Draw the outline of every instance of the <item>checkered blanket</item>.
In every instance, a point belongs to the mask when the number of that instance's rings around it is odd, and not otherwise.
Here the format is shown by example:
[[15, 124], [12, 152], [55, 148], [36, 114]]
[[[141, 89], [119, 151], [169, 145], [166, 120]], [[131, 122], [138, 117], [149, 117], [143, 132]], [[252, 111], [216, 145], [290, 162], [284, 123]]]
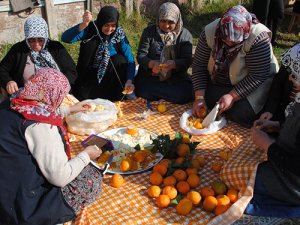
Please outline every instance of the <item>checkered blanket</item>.
[[[221, 179], [230, 187], [239, 190], [239, 200], [230, 207], [224, 214], [217, 216], [210, 212], [205, 211], [201, 206], [196, 207], [186, 216], [181, 216], [177, 214], [174, 207], [169, 207], [165, 209], [161, 209], [157, 207], [154, 200], [147, 197], [147, 189], [150, 185], [149, 180], [149, 172], [124, 177], [127, 182], [120, 188], [114, 188], [109, 185], [109, 181], [110, 175], [105, 175], [102, 196], [95, 202], [86, 208], [78, 214], [76, 220], [67, 224], [84, 225], [112, 224], [116, 225], [131, 224], [208, 224], [216, 225], [225, 224], [232, 224], [242, 216], [245, 208], [251, 199], [253, 194], [253, 190], [257, 165], [267, 157], [262, 149], [257, 148], [252, 141], [250, 137], [250, 130], [242, 127], [230, 121], [224, 128], [213, 134], [198, 136], [193, 136], [192, 140], [201, 142], [197, 148], [197, 153], [205, 156], [207, 163], [201, 169], [199, 173], [201, 179], [200, 186], [194, 190], [200, 191], [200, 188], [210, 185], [214, 180]], [[123, 112], [123, 116], [118, 119], [113, 128], [127, 126], [131, 124], [152, 131], [157, 134], [169, 134], [172, 138], [177, 131], [184, 132], [179, 125], [179, 120], [182, 114], [193, 106], [190, 104], [181, 105], [166, 103], [168, 111], [162, 114], [158, 113], [156, 109], [158, 102], [151, 103], [155, 113], [151, 115], [148, 119], [141, 119], [141, 115], [147, 108], [145, 101], [142, 99], [134, 99], [121, 102], [120, 106]], [[212, 161], [221, 160], [219, 152], [225, 149], [229, 149], [231, 153], [230, 159], [224, 162], [223, 168], [220, 173], [214, 172], [211, 168]], [[83, 149], [80, 143], [87, 136], [78, 136], [73, 134], [69, 134], [72, 140], [72, 155], [76, 155]], [[76, 101], [71, 96], [65, 99], [64, 104], [69, 105]]]

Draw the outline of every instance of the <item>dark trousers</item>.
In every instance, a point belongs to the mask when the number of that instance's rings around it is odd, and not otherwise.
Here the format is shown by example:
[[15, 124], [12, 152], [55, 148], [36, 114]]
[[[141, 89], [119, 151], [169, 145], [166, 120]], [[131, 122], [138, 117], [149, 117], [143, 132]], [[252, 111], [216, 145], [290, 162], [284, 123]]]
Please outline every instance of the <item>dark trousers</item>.
[[276, 36], [277, 30], [282, 21], [284, 17], [284, 4], [283, 0], [253, 0], [253, 13], [257, 16], [258, 20], [269, 28], [272, 32], [272, 39], [271, 41], [273, 45], [276, 38]]
[[106, 72], [100, 83], [98, 82], [97, 75], [97, 69], [92, 69], [87, 72], [86, 76], [89, 76], [89, 80], [87, 80], [84, 84], [77, 82], [73, 89], [74, 89], [74, 96], [80, 100], [101, 98], [103, 99], [107, 99], [111, 101], [116, 101], [120, 100], [123, 96], [122, 92], [125, 84], [127, 80], [127, 71], [128, 65], [127, 61], [124, 56], [120, 54], [117, 54], [113, 56], [112, 55], [111, 59], [113, 63], [109, 62]]
[[[256, 118], [256, 115], [253, 110], [250, 104], [246, 98], [243, 98], [235, 102], [231, 108], [225, 112], [226, 117], [231, 120], [243, 126], [248, 128], [252, 127], [253, 123]], [[232, 90], [232, 87], [226, 87], [214, 85], [210, 83], [207, 88], [205, 92], [205, 99], [208, 109], [212, 109], [218, 101], [222, 96], [228, 93]]]

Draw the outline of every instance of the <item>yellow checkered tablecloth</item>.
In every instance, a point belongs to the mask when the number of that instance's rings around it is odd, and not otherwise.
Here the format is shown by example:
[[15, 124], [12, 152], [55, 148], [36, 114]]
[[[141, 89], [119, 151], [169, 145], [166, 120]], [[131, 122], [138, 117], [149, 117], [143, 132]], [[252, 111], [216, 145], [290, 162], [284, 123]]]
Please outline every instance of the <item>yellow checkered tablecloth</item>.
[[[199, 173], [201, 179], [200, 186], [195, 190], [200, 191], [200, 188], [210, 185], [212, 181], [221, 178], [230, 187], [240, 190], [239, 195], [239, 200], [235, 203], [223, 214], [217, 217], [213, 213], [207, 212], [200, 206], [196, 207], [186, 216], [181, 216], [177, 214], [174, 207], [169, 207], [165, 209], [159, 209], [155, 204], [155, 200], [148, 198], [147, 193], [147, 189], [150, 185], [149, 180], [149, 172], [125, 177], [126, 183], [120, 188], [114, 188], [109, 185], [109, 181], [110, 175], [105, 175], [102, 196], [94, 203], [83, 210], [77, 216], [76, 220], [66, 224], [85, 225], [114, 224], [114, 225], [137, 224], [210, 224], [216, 225], [223, 224], [231, 224], [241, 217], [245, 208], [252, 197], [256, 171], [258, 163], [264, 160], [266, 156], [264, 152], [256, 147], [251, 140], [250, 135], [250, 130], [241, 127], [235, 123], [229, 122], [223, 129], [213, 134], [198, 136], [193, 136], [192, 140], [201, 142], [198, 146], [198, 154], [205, 155], [207, 163], [201, 169]], [[168, 111], [162, 114], [158, 113], [150, 116], [147, 120], [141, 120], [140, 117], [143, 111], [147, 109], [145, 101], [141, 99], [122, 101], [120, 105], [124, 115], [115, 122], [114, 127], [121, 127], [133, 124], [140, 128], [148, 129], [158, 134], [169, 134], [172, 138], [177, 131], [185, 132], [179, 127], [179, 120], [183, 112], [191, 108], [192, 104], [179, 105], [167, 103]], [[211, 168], [211, 163], [216, 160], [222, 160], [219, 156], [219, 152], [225, 149], [230, 149], [232, 156], [224, 165], [220, 173], [214, 172]], [[79, 136], [70, 134], [72, 141], [72, 154], [76, 155], [83, 149], [79, 143], [88, 136]], [[73, 98], [67, 98], [64, 104], [72, 104]], [[155, 112], [158, 102], [152, 102], [151, 104]]]

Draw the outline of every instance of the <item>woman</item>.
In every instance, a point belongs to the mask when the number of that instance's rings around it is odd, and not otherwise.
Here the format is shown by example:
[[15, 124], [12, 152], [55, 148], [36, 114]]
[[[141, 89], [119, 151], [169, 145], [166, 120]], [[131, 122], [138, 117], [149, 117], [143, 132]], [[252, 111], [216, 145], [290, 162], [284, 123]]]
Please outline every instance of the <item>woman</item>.
[[[292, 82], [296, 92], [294, 100], [287, 107], [285, 111], [286, 118], [284, 122], [282, 123], [278, 121], [262, 120], [255, 121], [254, 126], [252, 129], [252, 138], [254, 143], [259, 147], [264, 149], [268, 156], [268, 160], [258, 165], [255, 183], [253, 198], [246, 209], [245, 213], [260, 216], [283, 217], [299, 217], [300, 213], [300, 169], [299, 165], [300, 155], [300, 83], [293, 78]], [[267, 134], [270, 132], [279, 132], [278, 139], [274, 139]], [[299, 71], [297, 71], [297, 77], [300, 77]]]
[[76, 81], [74, 88], [74, 94], [79, 100], [99, 98], [107, 99], [113, 101], [120, 100], [123, 96], [122, 92], [125, 88], [125, 93], [129, 94], [133, 92], [134, 88], [133, 82], [135, 71], [135, 65], [134, 58], [131, 52], [130, 45], [122, 28], [118, 25], [119, 15], [118, 11], [112, 6], [106, 6], [101, 8], [96, 21], [92, 21], [92, 15], [90, 11], [85, 11], [82, 23], [79, 24], [65, 31], [62, 36], [62, 40], [67, 43], [73, 43], [82, 40], [80, 48], [79, 57], [77, 65], [78, 78]]
[[[68, 142], [61, 115], [56, 111], [71, 88], [69, 82], [63, 74], [53, 68], [42, 68], [26, 82], [24, 88], [20, 88], [10, 99], [0, 104], [0, 190], [0, 224], [8, 224], [12, 225], [23, 224], [54, 224], [66, 222], [73, 219], [78, 212], [85, 206], [93, 202], [99, 197], [101, 190], [102, 177], [99, 171], [89, 164], [90, 160], [94, 160], [102, 153], [96, 146], [90, 146], [86, 148], [74, 158], [70, 159], [70, 146]], [[70, 112], [82, 110], [84, 104], [80, 103], [70, 108]]]
[[281, 55], [281, 59], [282, 65], [278, 73], [274, 77], [270, 91], [268, 97], [268, 99], [264, 108], [264, 113], [261, 114], [260, 119], [263, 120], [270, 120], [270, 119], [274, 120], [283, 121], [285, 117], [284, 113], [285, 109], [290, 102], [294, 101], [295, 95], [297, 91], [297, 87], [293, 85], [296, 81], [300, 82], [300, 70], [299, 72], [300, 60], [299, 56], [300, 48], [300, 44], [298, 43]]
[[43, 18], [36, 16], [32, 16], [26, 20], [24, 26], [25, 40], [15, 44], [12, 47], [0, 63], [0, 85], [10, 95], [17, 91], [19, 88], [24, 86], [24, 82], [30, 78], [35, 72], [41, 68], [47, 67], [60, 70], [64, 74], [65, 74], [71, 84], [73, 84], [77, 76], [75, 63], [64, 47], [57, 41], [53, 41], [49, 39], [48, 27], [47, 24]]
[[180, 10], [174, 3], [166, 2], [159, 7], [159, 15], [157, 19], [156, 24], [148, 26], [144, 30], [140, 40], [137, 56], [137, 60], [139, 64], [138, 74], [135, 79], [136, 95], [151, 101], [163, 99], [170, 102], [182, 104], [192, 101], [193, 97], [191, 81], [187, 73], [187, 71], [192, 61], [192, 37], [189, 31], [183, 27]]
[[230, 119], [246, 127], [251, 127], [257, 115], [261, 110], [266, 100], [266, 97], [272, 81], [273, 75], [278, 69], [278, 64], [271, 47], [270, 40], [271, 32], [263, 25], [258, 22], [255, 15], [251, 14], [242, 6], [238, 5], [231, 8], [220, 18], [206, 26], [204, 31], [201, 34], [197, 45], [192, 68], [192, 77], [195, 93], [195, 100], [193, 106], [193, 114], [199, 116], [202, 107], [208, 107], [210, 110], [218, 101], [220, 108], [220, 113], [225, 112]]

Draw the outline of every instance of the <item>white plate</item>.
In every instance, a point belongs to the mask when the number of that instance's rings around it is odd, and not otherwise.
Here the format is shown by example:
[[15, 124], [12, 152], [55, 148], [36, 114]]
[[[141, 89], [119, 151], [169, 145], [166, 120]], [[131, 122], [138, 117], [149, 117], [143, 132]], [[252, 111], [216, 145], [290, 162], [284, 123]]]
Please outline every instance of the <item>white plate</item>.
[[[117, 134], [122, 135], [128, 134], [127, 133], [127, 128], [125, 127], [120, 127], [122, 128], [118, 128], [107, 130], [98, 134], [98, 136], [111, 140], [115, 149], [124, 148], [129, 148], [129, 145], [133, 148], [138, 144], [139, 144], [139, 142], [135, 143], [132, 143], [131, 145], [126, 144], [119, 141], [116, 141], [110, 138], [111, 137]], [[119, 171], [115, 171], [108, 168], [107, 173], [110, 174], [114, 174], [116, 173], [124, 175], [129, 175], [141, 173], [148, 171], [154, 166], [160, 162], [163, 157], [164, 156], [160, 153], [156, 153], [157, 157], [157, 158], [150, 163], [146, 168], [140, 170], [134, 171], [125, 172]], [[139, 128], [138, 127], [138, 132], [141, 133], [145, 133], [150, 134], [152, 138], [158, 137], [156, 136], [158, 135], [151, 131], [145, 129]], [[150, 143], [145, 142], [140, 142], [141, 143], [145, 146], [152, 144]], [[97, 163], [93, 163], [93, 165], [98, 166], [98, 168], [102, 169], [103, 168], [99, 167]]]
[[192, 114], [192, 110], [187, 110], [189, 111], [184, 112], [181, 117], [180, 120], [180, 127], [187, 132], [193, 135], [199, 135], [210, 134], [215, 132], [221, 129], [225, 126], [227, 122], [225, 118], [226, 117], [221, 117], [221, 119], [219, 120], [217, 120], [212, 123], [206, 128], [201, 129], [197, 129], [192, 127], [188, 127], [187, 125], [187, 121], [188, 119]]

